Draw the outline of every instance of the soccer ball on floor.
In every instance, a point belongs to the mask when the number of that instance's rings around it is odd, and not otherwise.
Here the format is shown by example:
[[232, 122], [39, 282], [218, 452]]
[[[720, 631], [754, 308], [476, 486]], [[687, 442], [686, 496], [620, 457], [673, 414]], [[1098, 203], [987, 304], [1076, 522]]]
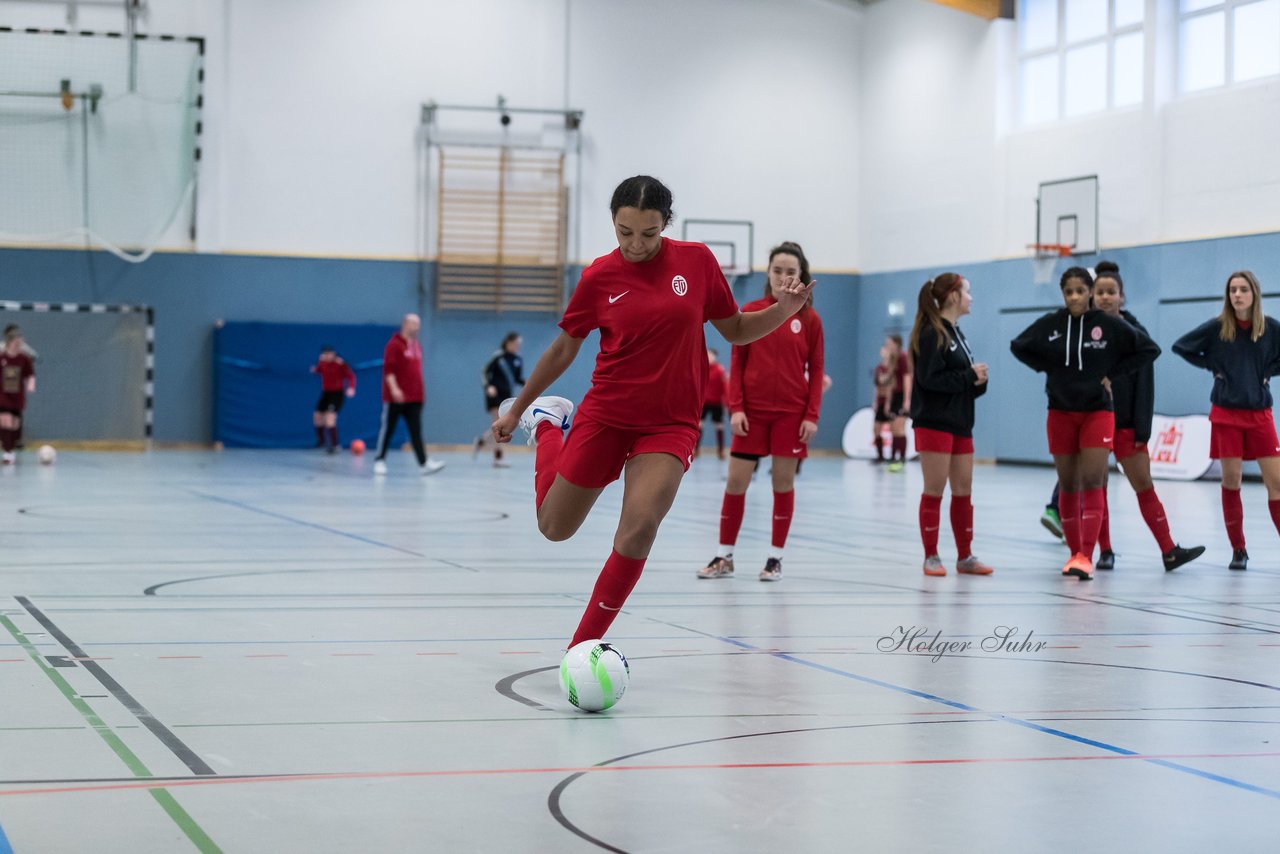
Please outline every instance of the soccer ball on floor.
[[40, 463], [46, 465], [50, 465], [54, 463], [57, 455], [55, 449], [51, 445], [45, 444], [40, 447], [37, 452], [37, 456]]
[[588, 640], [575, 645], [567, 651], [560, 665], [560, 679], [568, 701], [573, 705], [586, 711], [597, 712], [609, 709], [621, 699], [629, 684], [629, 665], [624, 655], [611, 644], [598, 640]]

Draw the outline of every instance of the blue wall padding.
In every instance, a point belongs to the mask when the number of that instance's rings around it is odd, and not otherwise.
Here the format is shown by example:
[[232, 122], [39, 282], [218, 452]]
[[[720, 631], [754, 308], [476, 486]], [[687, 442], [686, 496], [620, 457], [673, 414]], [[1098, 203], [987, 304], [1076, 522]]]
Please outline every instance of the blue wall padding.
[[[333, 346], [357, 374], [357, 396], [348, 399], [339, 416], [340, 437], [345, 447], [358, 437], [371, 447], [378, 436], [381, 411], [381, 374], [383, 349], [398, 327], [377, 325], [300, 324], [230, 322], [214, 330], [214, 438], [228, 447], [255, 448], [306, 448], [316, 444], [311, 416], [321, 392], [320, 378], [308, 369], [315, 363], [322, 345]], [[404, 437], [403, 425], [396, 432]]]

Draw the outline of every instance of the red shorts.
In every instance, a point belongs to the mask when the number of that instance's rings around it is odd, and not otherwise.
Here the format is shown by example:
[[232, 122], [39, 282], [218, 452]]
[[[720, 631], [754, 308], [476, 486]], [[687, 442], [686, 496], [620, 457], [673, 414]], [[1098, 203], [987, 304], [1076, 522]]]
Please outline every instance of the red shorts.
[[1113, 446], [1113, 453], [1117, 461], [1122, 461], [1140, 452], [1147, 453], [1147, 446], [1145, 442], [1135, 443], [1135, 430], [1127, 428], [1117, 428], [1114, 435]]
[[1259, 458], [1280, 456], [1280, 446], [1271, 409], [1249, 410], [1229, 409], [1213, 406], [1210, 413], [1211, 429], [1210, 459], [1236, 458], [1247, 460], [1255, 460]]
[[1103, 410], [1080, 412], [1049, 409], [1048, 413], [1047, 428], [1049, 450], [1052, 455], [1067, 455], [1074, 454], [1085, 448], [1112, 448], [1114, 439], [1114, 412]]
[[958, 436], [954, 433], [949, 433], [944, 430], [931, 430], [927, 427], [916, 427], [916, 451], [923, 454], [973, 454], [973, 436]]
[[667, 453], [677, 458], [687, 472], [698, 443], [698, 428], [675, 426], [634, 430], [613, 427], [579, 416], [572, 426], [557, 461], [557, 473], [571, 483], [582, 488], [603, 488], [619, 478], [625, 464], [631, 457], [648, 453]]
[[748, 435], [742, 436], [734, 435], [730, 450], [732, 454], [744, 454], [758, 457], [771, 456], [803, 459], [807, 457], [807, 445], [799, 441], [799, 431], [804, 418], [803, 414], [789, 415], [757, 415], [747, 414]]

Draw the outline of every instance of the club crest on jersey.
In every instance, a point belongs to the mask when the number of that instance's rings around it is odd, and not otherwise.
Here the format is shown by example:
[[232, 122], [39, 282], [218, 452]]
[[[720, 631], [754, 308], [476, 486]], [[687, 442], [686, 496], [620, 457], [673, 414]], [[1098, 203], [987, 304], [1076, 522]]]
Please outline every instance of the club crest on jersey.
[[802, 326], [801, 321], [793, 318], [790, 323], [790, 329], [792, 332], [797, 334], [801, 332]]
[[682, 297], [685, 296], [688, 291], [688, 282], [682, 275], [677, 275], [673, 277], [671, 285], [675, 294]]
[[1103, 333], [1101, 327], [1095, 327], [1091, 331], [1091, 338], [1095, 341], [1101, 340]]

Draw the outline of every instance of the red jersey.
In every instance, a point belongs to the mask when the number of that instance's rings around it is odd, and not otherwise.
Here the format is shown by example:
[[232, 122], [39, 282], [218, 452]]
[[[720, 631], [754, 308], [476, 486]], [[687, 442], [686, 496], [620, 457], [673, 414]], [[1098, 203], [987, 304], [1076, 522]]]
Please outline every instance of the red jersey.
[[343, 392], [348, 382], [354, 393], [356, 386], [356, 375], [350, 366], [338, 356], [334, 359], [329, 361], [320, 361], [311, 367], [311, 371], [320, 375], [322, 382], [322, 392]]
[[717, 362], [709, 365], [709, 371], [706, 385], [704, 403], [714, 405], [723, 405], [727, 388], [728, 376], [723, 365]]
[[31, 358], [26, 353], [20, 352], [15, 355], [10, 355], [0, 348], [0, 410], [22, 411], [25, 406], [25, 400], [27, 380], [35, 374]]
[[386, 379], [388, 375], [394, 376], [403, 396], [403, 402], [424, 402], [425, 395], [424, 390], [422, 351], [420, 343], [416, 340], [407, 341], [401, 334], [395, 333], [384, 349], [382, 396], [383, 402], [393, 402]]
[[911, 371], [909, 359], [906, 353], [900, 353], [894, 371], [894, 376], [893, 393], [897, 394], [901, 393], [905, 393], [905, 378]]
[[[728, 401], [730, 411], [751, 414], [803, 414], [803, 419], [817, 423], [819, 417], [824, 369], [824, 342], [821, 321], [816, 311], [807, 306], [772, 332], [750, 344], [733, 346]], [[743, 312], [763, 310], [777, 302], [770, 296], [745, 305]]]
[[594, 329], [600, 329], [600, 348], [590, 388], [578, 412], [608, 426], [642, 429], [678, 425], [698, 429], [709, 363], [703, 327], [708, 320], [733, 317], [739, 309], [714, 255], [704, 244], [663, 239], [657, 256], [641, 264], [625, 261], [618, 249], [595, 260], [584, 272], [559, 325], [569, 337], [584, 338]]

